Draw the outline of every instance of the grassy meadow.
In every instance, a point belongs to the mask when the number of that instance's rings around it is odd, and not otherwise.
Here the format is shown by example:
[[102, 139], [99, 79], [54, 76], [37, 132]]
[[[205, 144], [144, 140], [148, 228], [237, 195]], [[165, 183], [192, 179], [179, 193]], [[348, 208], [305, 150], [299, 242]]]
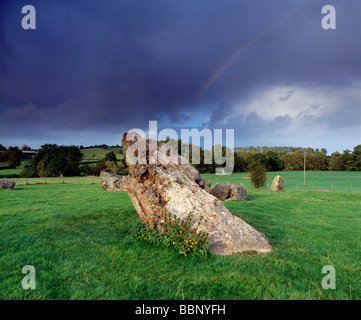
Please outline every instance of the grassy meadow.
[[[269, 188], [270, 187], [275, 176], [280, 174], [284, 179], [284, 186], [286, 190], [299, 190], [308, 191], [326, 190], [331, 191], [335, 190], [340, 191], [352, 191], [361, 191], [361, 171], [354, 172], [346, 171], [306, 171], [306, 184], [304, 185], [304, 171], [283, 171], [281, 172], [268, 172], [267, 175], [268, 179], [265, 188]], [[201, 175], [206, 179], [210, 180], [213, 186], [216, 183], [228, 183], [243, 184], [248, 189], [253, 187], [247, 174], [248, 173], [236, 173], [228, 176], [224, 175], [225, 176], [210, 174]]]
[[[306, 184], [304, 187], [304, 173], [300, 171], [283, 171], [281, 172], [270, 172], [267, 174], [268, 178], [267, 182], [264, 188], [269, 189], [275, 176], [280, 175], [284, 178], [286, 190], [313, 191], [321, 190], [336, 191], [352, 191], [361, 191], [361, 172], [309, 171], [306, 172]], [[20, 169], [0, 169], [0, 179], [10, 178], [19, 185], [22, 185], [27, 183], [32, 184], [46, 183], [51, 184], [62, 184], [60, 183], [71, 184], [78, 183], [83, 184], [96, 183], [99, 181], [99, 177], [66, 177], [63, 179], [58, 177], [54, 178], [34, 178], [26, 180], [26, 178], [19, 178], [18, 173]], [[206, 179], [210, 180], [213, 185], [217, 183], [227, 183], [227, 182], [239, 185], [243, 184], [247, 190], [253, 188], [247, 173], [235, 173], [231, 175], [227, 175], [203, 174], [202, 176]], [[117, 155], [118, 157], [122, 157], [122, 155]]]
[[95, 163], [103, 159], [108, 152], [114, 151], [118, 160], [122, 159], [123, 157], [124, 156], [119, 153], [121, 149], [122, 148], [106, 148], [108, 149], [100, 148], [90, 148], [86, 149], [81, 149], [82, 155], [83, 153], [83, 158], [82, 163], [89, 163], [87, 164]]
[[0, 179], [11, 178], [15, 178], [19, 177], [20, 172], [24, 169], [25, 165], [29, 165], [31, 161], [32, 160], [22, 160], [21, 164], [19, 167], [15, 168], [8, 168], [8, 163], [6, 162], [0, 162]]
[[[214, 183], [242, 183], [247, 187], [248, 197], [245, 202], [224, 202], [228, 209], [267, 236], [274, 250], [269, 254], [244, 254], [222, 257], [211, 254], [208, 258], [185, 257], [170, 249], [156, 246], [132, 238], [131, 231], [139, 219], [126, 192], [104, 192], [96, 179], [94, 185], [92, 177], [76, 178], [68, 178], [63, 185], [58, 178], [49, 179], [47, 184], [29, 178], [29, 185], [25, 185], [24, 179], [12, 179], [18, 183], [14, 190], [0, 190], [0, 299], [233, 299], [361, 299], [361, 191], [297, 191], [286, 187], [297, 182], [303, 185], [303, 172], [282, 172], [283, 177], [287, 175], [285, 192], [279, 193], [263, 189], [255, 190], [249, 187], [249, 181], [242, 173], [229, 176], [203, 175]], [[355, 189], [360, 188], [360, 173], [314, 172], [314, 178], [309, 171], [309, 181], [324, 182], [320, 188], [325, 189], [333, 182], [336, 187], [336, 179], [346, 189], [351, 180]], [[33, 265], [36, 270], [36, 290], [22, 290], [21, 282], [25, 275], [20, 272], [25, 265]], [[324, 276], [321, 271], [326, 264], [336, 267], [336, 290], [323, 290], [321, 283]]]

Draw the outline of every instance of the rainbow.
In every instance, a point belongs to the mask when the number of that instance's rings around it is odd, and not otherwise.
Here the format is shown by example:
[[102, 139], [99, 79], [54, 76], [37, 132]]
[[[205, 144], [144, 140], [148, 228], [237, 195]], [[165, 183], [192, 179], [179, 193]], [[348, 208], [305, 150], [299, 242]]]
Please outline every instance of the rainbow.
[[296, 13], [302, 6], [292, 10], [288, 13], [279, 20], [270, 24], [258, 32], [245, 43], [240, 46], [233, 54], [226, 59], [216, 71], [203, 86], [202, 88], [196, 96], [195, 101], [197, 102], [205, 93], [212, 85], [224, 72], [237, 58], [255, 43], [265, 35], [278, 26], [283, 23]]

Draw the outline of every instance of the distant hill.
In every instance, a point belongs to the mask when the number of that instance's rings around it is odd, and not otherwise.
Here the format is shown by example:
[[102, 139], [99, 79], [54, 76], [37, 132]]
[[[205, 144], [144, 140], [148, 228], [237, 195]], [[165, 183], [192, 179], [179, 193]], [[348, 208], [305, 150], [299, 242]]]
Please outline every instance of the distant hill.
[[84, 157], [82, 161], [82, 163], [89, 163], [87, 164], [95, 163], [103, 159], [108, 152], [114, 151], [116, 155], [119, 160], [123, 158], [123, 155], [119, 153], [123, 151], [121, 147], [115, 148], [117, 147], [110, 147], [106, 149], [102, 148], [87, 148], [81, 149], [82, 154], [83, 152]]

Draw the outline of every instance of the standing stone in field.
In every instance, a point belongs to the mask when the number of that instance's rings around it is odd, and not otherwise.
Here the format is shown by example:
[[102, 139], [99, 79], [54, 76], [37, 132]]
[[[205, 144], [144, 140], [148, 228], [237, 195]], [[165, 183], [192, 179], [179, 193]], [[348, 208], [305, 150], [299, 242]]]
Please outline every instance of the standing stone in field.
[[213, 195], [222, 201], [245, 201], [247, 197], [247, 194], [246, 189], [241, 186], [239, 186], [232, 184], [226, 183], [228, 184], [215, 184], [212, 188], [210, 192]]
[[103, 189], [103, 190], [108, 191], [127, 191], [125, 187], [125, 185], [127, 182], [127, 176], [123, 176], [111, 173], [104, 171], [102, 171], [100, 175], [100, 182]]
[[122, 140], [125, 157], [129, 171], [129, 179], [125, 187], [138, 214], [140, 220], [149, 226], [153, 220], [161, 227], [164, 222], [163, 215], [165, 210], [181, 219], [186, 219], [191, 211], [193, 215], [193, 228], [203, 215], [199, 230], [208, 233], [209, 249], [214, 253], [220, 255], [227, 255], [248, 250], [253, 250], [259, 252], [271, 252], [272, 248], [264, 234], [256, 230], [238, 217], [231, 214], [221, 201], [206, 191], [204, 187], [207, 183], [200, 176], [197, 170], [190, 164], [183, 164], [187, 161], [178, 154], [176, 150], [170, 146], [151, 139], [146, 139], [134, 133], [125, 133]]
[[13, 190], [15, 185], [15, 182], [10, 181], [6, 180], [0, 180], [0, 189], [8, 189]]
[[275, 191], [284, 191], [284, 179], [279, 175], [277, 175], [274, 179], [271, 186], [270, 190]]
[[207, 192], [210, 193], [211, 189], [211, 182], [208, 180], [204, 179], [200, 177], [199, 178], [201, 179], [197, 179], [196, 182], [199, 186]]

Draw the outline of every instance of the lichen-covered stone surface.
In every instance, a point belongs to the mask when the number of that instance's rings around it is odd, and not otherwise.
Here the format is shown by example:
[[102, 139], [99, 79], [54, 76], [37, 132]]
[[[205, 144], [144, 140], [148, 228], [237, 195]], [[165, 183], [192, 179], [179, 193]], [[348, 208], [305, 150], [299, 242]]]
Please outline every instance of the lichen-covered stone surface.
[[247, 197], [247, 193], [246, 189], [241, 186], [239, 186], [232, 184], [226, 183], [228, 184], [215, 184], [212, 188], [210, 192], [213, 195], [218, 199], [222, 201], [245, 201]]
[[[162, 226], [163, 211], [166, 210], [181, 219], [185, 219], [191, 211], [194, 215], [194, 226], [203, 215], [204, 220], [200, 223], [200, 229], [208, 234], [210, 249], [213, 253], [220, 255], [229, 255], [248, 250], [254, 250], [258, 252], [270, 252], [272, 248], [264, 234], [259, 232], [239, 218], [230, 213], [221, 201], [206, 191], [204, 185], [209, 185], [200, 176], [197, 170], [190, 164], [182, 164], [181, 158], [174, 149], [170, 149], [166, 152], [158, 152], [170, 147], [150, 139], [146, 140], [138, 135], [133, 135], [133, 139], [129, 139], [126, 132], [121, 140], [124, 149], [125, 159], [128, 165], [129, 173], [128, 180], [125, 186], [136, 210], [140, 219], [149, 225], [154, 218]], [[140, 164], [135, 164], [134, 157], [146, 157], [146, 163]], [[143, 144], [144, 148], [134, 148]]]
[[274, 179], [270, 188], [270, 190], [275, 191], [284, 191], [284, 179], [279, 175], [277, 175]]
[[107, 172], [103, 170], [100, 174], [100, 183], [104, 191], [127, 191], [125, 187], [125, 185], [127, 181], [127, 176], [123, 176]]

